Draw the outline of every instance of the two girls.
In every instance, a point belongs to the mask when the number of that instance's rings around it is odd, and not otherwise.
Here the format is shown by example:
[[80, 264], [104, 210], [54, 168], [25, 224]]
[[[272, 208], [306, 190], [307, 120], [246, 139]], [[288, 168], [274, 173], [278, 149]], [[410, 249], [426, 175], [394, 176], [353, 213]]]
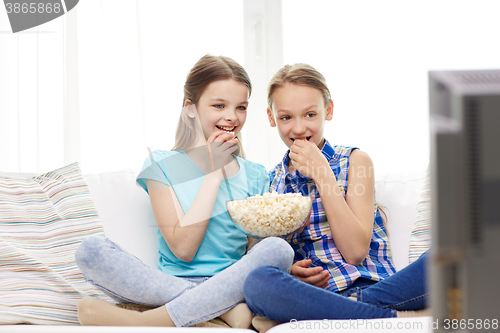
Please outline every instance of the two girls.
[[[271, 265], [289, 272], [293, 258], [293, 251], [285, 241], [279, 238], [268, 238], [258, 243], [246, 253], [249, 240], [232, 222], [226, 210], [225, 201], [240, 199], [269, 191], [269, 180], [264, 167], [238, 156], [241, 152], [239, 134], [245, 123], [251, 84], [246, 71], [232, 59], [207, 55], [201, 58], [188, 74], [184, 89], [183, 108], [176, 133], [175, 148], [171, 151], [153, 151], [146, 160], [136, 181], [148, 192], [158, 227], [159, 253], [159, 270], [148, 266], [124, 251], [109, 239], [94, 237], [84, 240], [76, 252], [77, 262], [87, 280], [119, 302], [130, 302], [159, 307], [142, 313], [119, 308], [101, 300], [83, 299], [78, 303], [78, 318], [83, 325], [163, 326], [191, 326], [223, 314], [244, 300], [242, 288], [247, 275], [258, 266]], [[251, 318], [247, 308], [248, 316], [236, 316], [237, 326], [249, 327]]]

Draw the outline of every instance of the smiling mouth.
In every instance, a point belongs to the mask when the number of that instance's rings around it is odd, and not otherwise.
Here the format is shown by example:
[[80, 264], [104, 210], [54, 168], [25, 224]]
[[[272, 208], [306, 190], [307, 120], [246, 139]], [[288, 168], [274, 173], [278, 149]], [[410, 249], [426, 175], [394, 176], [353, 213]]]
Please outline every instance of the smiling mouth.
[[[297, 138], [300, 140], [306, 139], [308, 142], [310, 140], [311, 136], [308, 136], [304, 138]], [[290, 139], [294, 142], [296, 138], [292, 138]]]
[[222, 126], [216, 125], [216, 129], [217, 128], [224, 131], [229, 132], [234, 132], [234, 130], [235, 130], [237, 126], [230, 127], [228, 126]]

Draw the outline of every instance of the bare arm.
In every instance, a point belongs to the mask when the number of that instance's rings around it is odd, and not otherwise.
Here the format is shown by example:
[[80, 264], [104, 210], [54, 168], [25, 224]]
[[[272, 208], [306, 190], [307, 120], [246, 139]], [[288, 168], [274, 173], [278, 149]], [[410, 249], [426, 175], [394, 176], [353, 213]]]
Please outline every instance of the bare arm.
[[258, 240], [260, 239], [257, 239], [247, 236], [248, 244], [247, 242], [246, 253], [248, 253], [253, 246], [260, 241]]
[[[153, 180], [146, 180], [151, 203], [158, 227], [169, 248], [177, 258], [188, 263], [194, 258], [205, 236], [217, 197], [219, 186], [223, 178], [223, 168], [227, 168], [229, 174], [235, 174], [238, 168], [238, 164], [231, 154], [237, 149], [237, 139], [233, 138], [233, 134], [222, 131], [214, 131], [207, 140], [207, 151], [210, 156], [211, 168], [207, 170], [201, 185], [193, 202], [185, 214], [173, 189], [169, 186]], [[202, 155], [203, 164], [200, 160], [199, 152], [195, 152], [191, 158], [204, 165], [205, 159]], [[203, 166], [198, 164], [199, 168]]]
[[170, 249], [176, 257], [183, 261], [189, 262], [193, 259], [205, 235], [216, 199], [219, 185], [223, 178], [221, 169], [220, 169], [205, 176], [200, 188], [190, 208], [185, 215], [178, 200], [173, 189], [166, 185], [149, 179], [146, 181], [151, 202], [156, 222], [162, 235]]
[[292, 146], [290, 156], [296, 168], [303, 174], [314, 180], [319, 191], [333, 238], [340, 252], [346, 261], [354, 266], [362, 263], [368, 252], [373, 230], [374, 177], [371, 173], [373, 166], [370, 158], [366, 153], [356, 150], [351, 153], [346, 199], [344, 200], [336, 178], [327, 161], [316, 146], [308, 141], [296, 140], [294, 146]]
[[[370, 171], [373, 170], [373, 165], [368, 155], [362, 151], [356, 150], [351, 153], [346, 199], [344, 200], [341, 193], [337, 181], [332, 171], [330, 175], [325, 175], [319, 182], [318, 189], [323, 202], [333, 238], [339, 250], [347, 262], [354, 265], [361, 264], [368, 253], [373, 230], [374, 179]], [[321, 186], [331, 183], [331, 187]]]

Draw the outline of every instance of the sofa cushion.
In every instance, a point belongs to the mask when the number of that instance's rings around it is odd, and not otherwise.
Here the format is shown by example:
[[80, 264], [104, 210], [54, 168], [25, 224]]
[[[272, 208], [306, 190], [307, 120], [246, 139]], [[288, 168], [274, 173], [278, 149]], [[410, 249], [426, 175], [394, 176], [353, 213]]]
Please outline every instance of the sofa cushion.
[[408, 258], [409, 248], [409, 239], [414, 222], [415, 210], [418, 201], [419, 193], [425, 178], [425, 170], [404, 170], [402, 171], [376, 175], [376, 198], [378, 203], [386, 207], [386, 211], [388, 218], [387, 227], [392, 257], [397, 272], [409, 264]]
[[157, 233], [158, 229], [148, 194], [136, 183], [138, 171], [129, 170], [83, 175], [87, 184], [103, 225], [106, 236], [145, 263], [158, 269], [158, 240]]
[[0, 324], [16, 324], [20, 323], [39, 324], [78, 324], [76, 306], [78, 300], [85, 296], [110, 299], [85, 281], [75, 262], [74, 253], [83, 238], [93, 235], [103, 235], [103, 229], [86, 184], [82, 177], [77, 163], [47, 173], [24, 180], [0, 176]]
[[431, 244], [431, 192], [430, 169], [428, 169], [426, 175], [424, 182], [419, 195], [419, 199], [417, 206], [415, 220], [410, 237], [409, 250], [409, 262], [411, 263], [418, 259], [422, 254], [430, 248]]

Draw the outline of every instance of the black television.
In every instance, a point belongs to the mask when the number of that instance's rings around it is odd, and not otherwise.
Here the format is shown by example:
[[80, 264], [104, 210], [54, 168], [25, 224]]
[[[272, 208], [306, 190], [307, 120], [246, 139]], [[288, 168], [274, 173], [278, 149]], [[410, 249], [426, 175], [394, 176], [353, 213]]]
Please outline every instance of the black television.
[[434, 330], [440, 332], [453, 330], [478, 331], [499, 329], [500, 311], [500, 258], [500, 70], [472, 70], [468, 71], [429, 71], [429, 96], [431, 147], [431, 224], [432, 240], [429, 280]]

